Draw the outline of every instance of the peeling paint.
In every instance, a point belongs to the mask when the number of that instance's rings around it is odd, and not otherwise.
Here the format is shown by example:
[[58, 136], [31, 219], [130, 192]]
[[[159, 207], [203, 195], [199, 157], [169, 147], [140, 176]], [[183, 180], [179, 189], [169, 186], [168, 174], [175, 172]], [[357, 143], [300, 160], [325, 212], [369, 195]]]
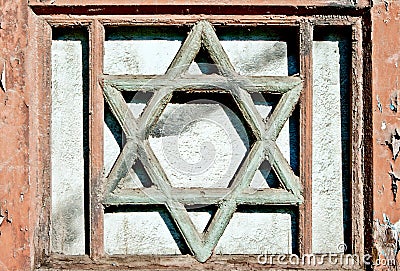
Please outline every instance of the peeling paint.
[[392, 171], [388, 173], [390, 176], [392, 181], [391, 188], [391, 189], [393, 193], [393, 199], [396, 203], [396, 198], [398, 189], [397, 182], [400, 181], [400, 179], [393, 171], [393, 169], [391, 165]]
[[392, 152], [393, 160], [396, 160], [400, 151], [400, 136], [398, 131], [396, 127], [391, 134], [391, 135], [390, 139], [385, 141], [386, 144]]
[[386, 122], [384, 121], [382, 121], [381, 128], [383, 130], [385, 130], [387, 126], [386, 127]]
[[393, 112], [397, 112], [398, 104], [398, 91], [395, 91], [391, 94], [390, 99], [390, 108]]
[[5, 59], [1, 58], [0, 59], [0, 88], [4, 91], [2, 92], [6, 92], [6, 82], [5, 78], [6, 64]]
[[397, 265], [397, 255], [399, 251], [399, 241], [400, 221], [394, 224], [392, 224], [389, 218], [386, 214], [383, 214], [383, 223], [381, 224], [378, 219], [374, 220], [373, 227], [374, 231], [373, 236], [374, 234], [374, 247], [377, 253], [376, 257], [377, 259], [381, 256], [385, 257], [387, 263], [391, 263], [391, 265]]
[[386, 0], [384, 0], [385, 9], [388, 13], [389, 9], [389, 2]]
[[379, 95], [376, 96], [377, 101], [377, 105], [380, 112], [382, 113], [382, 105], [379, 98]]

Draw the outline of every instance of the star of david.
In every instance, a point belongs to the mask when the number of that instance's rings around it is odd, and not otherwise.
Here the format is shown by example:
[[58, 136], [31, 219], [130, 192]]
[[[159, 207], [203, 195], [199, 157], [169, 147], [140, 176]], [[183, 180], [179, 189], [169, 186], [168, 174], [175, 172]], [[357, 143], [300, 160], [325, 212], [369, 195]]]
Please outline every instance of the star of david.
[[[193, 27], [164, 75], [156, 76], [104, 76], [102, 85], [105, 98], [126, 136], [126, 142], [105, 183], [104, 205], [165, 205], [193, 255], [199, 262], [204, 262], [209, 258], [226, 228], [238, 205], [242, 204], [253, 205], [299, 205], [303, 200], [300, 182], [277, 145], [276, 140], [282, 128], [297, 104], [302, 87], [302, 81], [299, 77], [285, 76], [278, 77], [266, 76], [260, 77], [242, 76], [236, 73], [211, 24], [206, 21], [200, 21]], [[173, 188], [151, 148], [148, 141], [149, 133], [170, 100], [174, 91], [203, 91], [221, 85], [232, 95], [240, 110], [257, 138], [228, 188]], [[255, 173], [261, 164], [266, 159], [269, 163], [281, 182], [283, 189], [255, 189], [249, 187]], [[197, 231], [184, 206], [212, 204], [218, 208], [207, 229], [202, 233]], [[219, 74], [190, 76], [186, 72], [202, 46], [206, 49], [219, 70]], [[265, 120], [260, 116], [249, 94], [253, 92], [278, 93], [282, 95], [280, 100], [271, 115]], [[137, 160], [141, 162], [154, 186], [135, 189], [121, 188], [119, 184], [127, 176]], [[135, 119], [120, 91], [152, 91], [154, 94], [140, 117]]]

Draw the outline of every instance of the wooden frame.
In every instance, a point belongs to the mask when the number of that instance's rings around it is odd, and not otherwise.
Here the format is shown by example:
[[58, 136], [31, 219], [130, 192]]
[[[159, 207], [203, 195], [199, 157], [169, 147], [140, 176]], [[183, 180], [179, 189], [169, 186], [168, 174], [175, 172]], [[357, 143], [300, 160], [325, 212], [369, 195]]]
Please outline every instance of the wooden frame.
[[[352, 104], [357, 108], [352, 115], [352, 216], [353, 220], [352, 233], [352, 252], [363, 256], [364, 249], [363, 222], [363, 156], [361, 148], [363, 125], [362, 79], [363, 75], [362, 38], [362, 18], [355, 16], [335, 16], [331, 17], [317, 16], [286, 16], [282, 17], [270, 16], [249, 15], [238, 19], [237, 16], [223, 15], [214, 16], [194, 15], [178, 15], [167, 18], [160, 16], [154, 22], [154, 16], [90, 16], [42, 15], [43, 29], [47, 29], [42, 36], [48, 45], [51, 40], [50, 26], [63, 26], [84, 25], [88, 26], [90, 47], [90, 134], [91, 142], [98, 141], [103, 137], [103, 98], [101, 85], [102, 61], [104, 26], [111, 25], [125, 25], [140, 24], [144, 25], [163, 24], [168, 25], [193, 24], [200, 20], [206, 20], [214, 24], [249, 24], [286, 25], [298, 27], [300, 35], [299, 42], [301, 46], [300, 55], [301, 75], [303, 87], [300, 99], [300, 107], [302, 122], [301, 127], [300, 174], [303, 186], [304, 202], [301, 206], [299, 226], [299, 255], [311, 254], [311, 203], [310, 199], [311, 171], [311, 149], [304, 144], [311, 141], [311, 121], [312, 75], [311, 71], [312, 63], [312, 30], [314, 25], [347, 25], [353, 28], [352, 86]], [[101, 144], [90, 144], [90, 193], [100, 196], [91, 198], [90, 205], [90, 252], [88, 256], [76, 257], [68, 257], [49, 254], [49, 246], [45, 227], [38, 233], [37, 264], [41, 271], [65, 268], [77, 270], [87, 266], [110, 269], [117, 268], [166, 269], [179, 269], [184, 270], [189, 266], [193, 269], [209, 269], [235, 267], [243, 270], [248, 268], [261, 269], [268, 267], [280, 269], [288, 266], [270, 265], [259, 265], [255, 256], [215, 256], [205, 263], [199, 263], [186, 256], [139, 256], [115, 257], [105, 256], [103, 251], [102, 228], [103, 219], [102, 172], [103, 150]], [[145, 77], [127, 78], [107, 76], [103, 77], [107, 99], [119, 99], [114, 89], [131, 88], [140, 84]], [[300, 81], [293, 79], [272, 78], [266, 81], [255, 77], [250, 91], [257, 91], [265, 86], [272, 87], [283, 80], [282, 87], [271, 88], [277, 92], [284, 92], [288, 85], [296, 86]], [[166, 81], [156, 79], [155, 84], [162, 87], [169, 86], [168, 80], [182, 84], [182, 91], [188, 85], [185, 78], [175, 80], [173, 76]], [[211, 191], [207, 197], [197, 196], [206, 202], [215, 202], [225, 191]], [[134, 136], [138, 128], [130, 122], [124, 124], [127, 133]], [[257, 203], [246, 197], [245, 191], [236, 197], [235, 202]], [[301, 269], [321, 269], [338, 268], [326, 264], [321, 266], [295, 267]], [[135, 203], [150, 204], [137, 192], [134, 199]], [[246, 88], [246, 79], [234, 76], [233, 81]], [[148, 191], [158, 200], [164, 200], [164, 196], [156, 191]], [[302, 200], [288, 197], [286, 203], [298, 205]], [[227, 84], [226, 79], [216, 76], [213, 80], [219, 84]], [[43, 216], [41, 224], [47, 226], [50, 218], [49, 213]], [[252, 122], [262, 138], [260, 123]], [[31, 3], [31, 7], [47, 7], [42, 3]], [[207, 253], [200, 252], [200, 261], [205, 258]], [[200, 191], [189, 191], [195, 198]], [[110, 197], [106, 203], [111, 205], [115, 199]], [[48, 70], [43, 72], [44, 78], [49, 78]], [[46, 85], [43, 90], [50, 92], [50, 86]], [[196, 78], [207, 82], [211, 78]], [[65, 3], [72, 3], [57, 1], [61, 7]], [[181, 192], [172, 190], [168, 192], [174, 194]], [[266, 198], [263, 204], [272, 203]], [[42, 101], [47, 107], [50, 101]], [[49, 56], [45, 54], [43, 58], [50, 60]], [[44, 188], [50, 180], [45, 179]], [[49, 195], [49, 191], [45, 189], [44, 193]], [[118, 115], [116, 107], [114, 112]], [[116, 262], [118, 267], [113, 266]], [[356, 267], [361, 270], [362, 266]], [[228, 68], [226, 74], [230, 73]]]

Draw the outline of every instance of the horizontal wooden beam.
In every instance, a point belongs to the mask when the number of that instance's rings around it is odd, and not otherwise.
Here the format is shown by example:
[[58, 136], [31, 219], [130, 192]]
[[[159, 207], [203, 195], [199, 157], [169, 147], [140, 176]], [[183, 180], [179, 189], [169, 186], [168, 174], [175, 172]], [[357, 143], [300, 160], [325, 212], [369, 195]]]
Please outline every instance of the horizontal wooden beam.
[[[68, 7], [73, 6], [87, 7], [85, 6], [130, 6], [153, 5], [184, 5], [188, 6], [199, 5], [224, 6], [245, 6], [244, 2], [240, 0], [225, 1], [203, 0], [195, 0], [191, 1], [185, 0], [149, 0], [151, 1], [143, 0], [121, 0], [117, 1], [111, 0], [87, 0], [83, 1], [79, 0], [39, 0], [29, 0], [29, 6], [43, 6], [47, 7], [66, 6]], [[280, 0], [270, 0], [268, 1], [256, 0], [251, 2], [251, 5], [258, 6], [331, 6], [358, 6], [361, 4], [354, 4], [354, 1], [348, 0], [331, 0], [327, 1], [315, 0], [288, 0], [284, 1]], [[368, 3], [365, 1], [361, 1], [363, 5]]]
[[[194, 270], [235, 270], [239, 271], [256, 270], [262, 271], [267, 270], [295, 270], [299, 271], [316, 270], [355, 270], [360, 271], [364, 270], [362, 263], [362, 258], [358, 254], [358, 258], [353, 255], [347, 254], [343, 254], [336, 256], [332, 256], [333, 260], [327, 259], [326, 254], [315, 255], [312, 259], [310, 255], [300, 256], [298, 264], [296, 264], [296, 258], [293, 254], [285, 255], [283, 254], [271, 255], [264, 251], [266, 254], [244, 255], [214, 255], [205, 263], [198, 263], [192, 256], [188, 255], [119, 255], [107, 256], [101, 259], [94, 260], [87, 256], [52, 255], [48, 257], [38, 271], [69, 270], [163, 270], [167, 271]], [[340, 265], [336, 262], [344, 259]], [[350, 259], [356, 259], [354, 262]]]
[[303, 83], [299, 77], [290, 76], [280, 76], [248, 77], [236, 76], [232, 78], [223, 77], [215, 74], [212, 75], [202, 75], [179, 77], [180, 78], [170, 80], [164, 76], [122, 75], [118, 76], [106, 75], [103, 78], [103, 83], [120, 91], [141, 91], [145, 92], [150, 91], [154, 91], [159, 89], [172, 87], [178, 91], [209, 90], [209, 91], [225, 89], [230, 90], [232, 85], [236, 85], [250, 92], [285, 93]]
[[[247, 188], [236, 197], [235, 201], [240, 205], [297, 205], [301, 203], [298, 197], [282, 189], [266, 189], [260, 190]], [[159, 189], [151, 187], [150, 188], [136, 189], [127, 189], [116, 191], [108, 196], [103, 202], [104, 205], [146, 205], [163, 204], [169, 200]], [[173, 199], [186, 205], [210, 205], [219, 203], [229, 196], [232, 191], [228, 188], [211, 189], [191, 188], [171, 188], [170, 195]]]
[[[283, 16], [278, 14], [246, 15], [241, 14], [239, 15], [210, 14], [206, 15], [202, 14], [196, 14], [184, 15], [170, 14], [166, 17], [164, 14], [138, 15], [131, 15], [121, 14], [117, 15], [103, 14], [94, 14], [92, 15], [52, 13], [51, 15], [42, 15], [41, 17], [53, 27], [65, 27], [77, 25], [84, 26], [90, 25], [95, 20], [97, 20], [106, 27], [129, 26], [135, 26], [139, 25], [146, 26], [179, 26], [189, 24], [194, 24], [201, 20], [207, 20], [215, 26], [234, 26], [255, 25], [260, 26], [264, 25], [286, 27], [298, 27], [301, 20], [307, 19], [314, 25], [352, 25], [356, 23], [359, 17], [346, 14], [344, 15], [332, 14], [328, 16], [315, 14], [310, 16], [287, 15]], [[46, 9], [46, 7], [37, 7], [37, 9]]]

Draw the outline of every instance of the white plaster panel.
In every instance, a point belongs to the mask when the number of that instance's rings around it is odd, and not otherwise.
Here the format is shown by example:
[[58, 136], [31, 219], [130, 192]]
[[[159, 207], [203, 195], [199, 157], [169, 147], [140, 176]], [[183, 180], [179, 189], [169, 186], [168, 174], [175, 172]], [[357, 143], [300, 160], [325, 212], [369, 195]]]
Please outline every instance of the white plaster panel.
[[241, 213], [239, 212], [234, 214], [219, 242], [215, 250], [215, 254], [255, 254], [266, 253], [270, 254], [287, 253], [292, 253], [292, 243], [291, 216], [287, 213]]
[[51, 228], [51, 251], [70, 255], [79, 255], [85, 253], [84, 244], [84, 171], [83, 148], [83, 112], [82, 47], [81, 41], [71, 40], [53, 40], [52, 45], [52, 92], [51, 155], [52, 179], [51, 183], [52, 195]]
[[338, 245], [344, 243], [343, 218], [342, 170], [341, 124], [340, 89], [339, 41], [314, 41], [313, 46], [313, 146], [312, 158], [313, 160], [312, 171], [313, 184], [312, 187], [312, 200], [313, 216], [312, 220], [313, 242], [313, 252], [317, 253], [338, 252]]
[[208, 223], [212, 216], [211, 213], [207, 212], [193, 211], [189, 211], [188, 214], [190, 218], [195, 226], [198, 232], [203, 233], [206, 228]]
[[178, 246], [177, 245], [160, 212], [125, 212], [123, 213], [106, 213], [104, 216], [104, 242], [105, 252], [110, 255], [115, 254], [181, 254]]
[[164, 74], [180, 47], [182, 41], [178, 40], [106, 40], [104, 44], [104, 72], [107, 74], [121, 75], [126, 74], [140, 74], [147, 75]]
[[282, 41], [254, 40], [223, 40], [221, 43], [235, 69], [240, 74], [254, 76], [272, 76], [287, 75], [288, 71], [287, 52], [287, 43]]
[[203, 100], [203, 103], [185, 104], [168, 104], [155, 128], [155, 132], [149, 140], [150, 144], [160, 163], [164, 169], [171, 184], [176, 187], [228, 187], [249, 146], [248, 136], [243, 125], [235, 114], [230, 109], [223, 105], [214, 103], [205, 104]]

